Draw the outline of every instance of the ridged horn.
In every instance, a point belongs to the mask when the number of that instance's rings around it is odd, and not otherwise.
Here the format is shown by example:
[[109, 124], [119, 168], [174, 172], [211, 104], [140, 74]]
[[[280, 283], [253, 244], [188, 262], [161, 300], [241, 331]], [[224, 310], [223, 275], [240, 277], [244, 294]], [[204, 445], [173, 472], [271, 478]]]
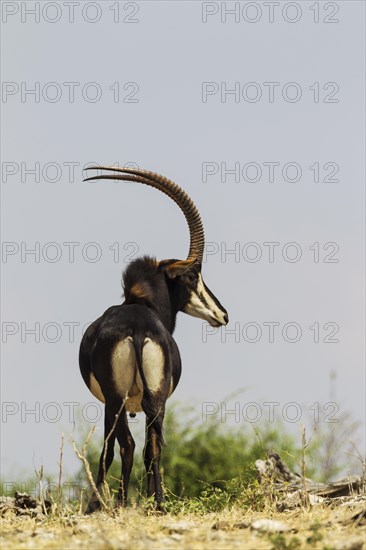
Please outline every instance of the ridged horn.
[[202, 262], [204, 247], [204, 230], [200, 215], [194, 203], [187, 193], [179, 186], [171, 180], [154, 172], [129, 168], [108, 167], [100, 166], [87, 167], [86, 170], [101, 170], [117, 172], [118, 174], [111, 175], [107, 174], [97, 175], [83, 179], [86, 181], [105, 179], [114, 180], [133, 181], [148, 185], [157, 189], [169, 196], [181, 209], [186, 219], [189, 228], [190, 236], [190, 247], [187, 259], [192, 259], [196, 258], [199, 263]]

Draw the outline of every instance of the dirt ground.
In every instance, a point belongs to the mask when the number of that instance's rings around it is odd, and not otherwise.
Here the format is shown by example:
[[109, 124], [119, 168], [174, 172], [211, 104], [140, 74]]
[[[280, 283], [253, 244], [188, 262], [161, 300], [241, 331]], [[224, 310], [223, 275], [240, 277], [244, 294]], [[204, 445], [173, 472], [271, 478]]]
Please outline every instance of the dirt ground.
[[140, 550], [152, 549], [230, 549], [259, 550], [263, 549], [286, 550], [304, 549], [335, 550], [365, 550], [366, 529], [363, 503], [360, 508], [347, 506], [330, 509], [315, 506], [309, 510], [298, 510], [280, 513], [245, 513], [239, 510], [202, 515], [194, 514], [169, 515], [162, 516], [148, 515], [140, 510], [132, 508], [119, 510], [109, 514], [98, 512], [91, 516], [72, 514], [64, 517], [17, 515], [13, 512], [6, 513], [2, 519], [1, 540], [1, 548], [5, 550], [24, 549], [101, 549], [105, 550], [130, 549]]

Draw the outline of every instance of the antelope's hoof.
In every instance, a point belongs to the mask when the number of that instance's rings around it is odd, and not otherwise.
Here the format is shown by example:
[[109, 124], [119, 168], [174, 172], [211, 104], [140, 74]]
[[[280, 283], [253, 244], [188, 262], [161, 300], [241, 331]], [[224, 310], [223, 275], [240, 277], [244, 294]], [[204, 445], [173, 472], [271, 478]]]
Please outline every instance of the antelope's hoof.
[[163, 501], [159, 502], [155, 501], [150, 501], [145, 508], [145, 513], [148, 515], [158, 516], [159, 515], [166, 515], [167, 513]]
[[163, 502], [156, 502], [155, 505], [155, 513], [158, 515], [166, 515], [167, 513], [166, 509]]
[[89, 515], [100, 509], [101, 505], [99, 501], [97, 500], [91, 500], [89, 503], [87, 508], [85, 512], [86, 515]]

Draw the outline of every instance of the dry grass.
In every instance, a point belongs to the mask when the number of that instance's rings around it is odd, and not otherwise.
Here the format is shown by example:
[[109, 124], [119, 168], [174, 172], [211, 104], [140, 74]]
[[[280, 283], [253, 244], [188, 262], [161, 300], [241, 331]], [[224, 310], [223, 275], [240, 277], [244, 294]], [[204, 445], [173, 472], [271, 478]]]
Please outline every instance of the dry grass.
[[[190, 513], [163, 516], [149, 515], [136, 508], [128, 508], [108, 513], [98, 512], [92, 516], [87, 516], [76, 514], [42, 517], [17, 516], [12, 512], [7, 512], [2, 522], [2, 533], [1, 548], [5, 550], [24, 549], [101, 549], [105, 550], [126, 549], [144, 550], [148, 549], [179, 548], [196, 550], [201, 549], [269, 549], [280, 550], [285, 549], [360, 550], [365, 548], [365, 528], [357, 520], [351, 519], [352, 513], [350, 507], [346, 506], [330, 509], [322, 505], [316, 505], [308, 510], [301, 509], [294, 511], [281, 513], [269, 511], [261, 512], [242, 511], [237, 509], [202, 515]], [[260, 518], [269, 518], [279, 520], [289, 528], [288, 532], [271, 534], [258, 532], [249, 526], [253, 521]], [[212, 529], [215, 524], [218, 528]]]
[[[140, 497], [140, 507], [136, 502], [129, 508], [115, 509], [107, 498], [102, 510], [89, 517], [80, 513], [86, 502], [63, 504], [65, 500], [62, 495], [62, 466], [63, 438], [60, 453], [59, 489], [54, 498], [33, 502], [34, 506], [21, 504], [21, 499], [5, 497], [0, 507], [2, 522], [0, 545], [1, 550], [30, 549], [58, 549], [143, 550], [180, 549], [199, 550], [203, 549], [284, 550], [366, 550], [366, 497], [364, 491], [350, 492], [347, 497], [323, 499], [308, 494], [306, 485], [292, 494], [275, 490], [275, 476], [261, 474], [262, 482], [243, 483], [239, 477], [228, 482], [225, 490], [203, 492], [200, 499], [175, 499], [167, 501], [168, 509], [174, 512], [166, 515], [159, 515], [150, 511], [152, 503]], [[83, 463], [91, 488], [95, 490], [85, 452], [90, 433], [81, 451], [73, 448]], [[304, 431], [303, 440], [302, 475], [305, 480], [305, 454], [306, 444]], [[43, 468], [36, 475], [42, 490]], [[264, 528], [260, 529], [257, 520], [265, 520]]]

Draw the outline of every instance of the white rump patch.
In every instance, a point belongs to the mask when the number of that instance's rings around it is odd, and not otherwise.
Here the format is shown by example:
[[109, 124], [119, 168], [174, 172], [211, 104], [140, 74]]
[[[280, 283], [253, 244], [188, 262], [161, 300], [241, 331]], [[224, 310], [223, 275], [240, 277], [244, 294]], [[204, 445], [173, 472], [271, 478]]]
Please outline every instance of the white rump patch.
[[[134, 413], [142, 411], [141, 403], [143, 395], [143, 384], [138, 370], [132, 337], [128, 337], [117, 343], [112, 353], [111, 361], [113, 381], [116, 391], [125, 401], [126, 412]], [[164, 356], [162, 348], [156, 343], [149, 338], [145, 338], [142, 353], [142, 366], [148, 387], [151, 392], [156, 392], [161, 388], [164, 378]], [[101, 401], [106, 402], [100, 386], [93, 374], [90, 375], [90, 389], [94, 396]], [[169, 395], [172, 393], [173, 385], [172, 379]]]
[[125, 405], [126, 411], [134, 413], [142, 411], [141, 404], [143, 393], [143, 387], [140, 375], [138, 371], [132, 337], [128, 337], [118, 342], [112, 353], [112, 367], [113, 379], [115, 386], [116, 392], [120, 394], [125, 400]]
[[131, 336], [117, 343], [113, 351], [111, 360], [113, 381], [115, 386], [116, 392], [126, 400], [127, 396], [133, 385], [135, 377], [135, 365], [136, 361], [135, 357], [135, 353]]
[[161, 346], [149, 338], [145, 338], [142, 353], [142, 362], [143, 370], [148, 388], [153, 392], [157, 392], [161, 388], [164, 377], [164, 355]]

